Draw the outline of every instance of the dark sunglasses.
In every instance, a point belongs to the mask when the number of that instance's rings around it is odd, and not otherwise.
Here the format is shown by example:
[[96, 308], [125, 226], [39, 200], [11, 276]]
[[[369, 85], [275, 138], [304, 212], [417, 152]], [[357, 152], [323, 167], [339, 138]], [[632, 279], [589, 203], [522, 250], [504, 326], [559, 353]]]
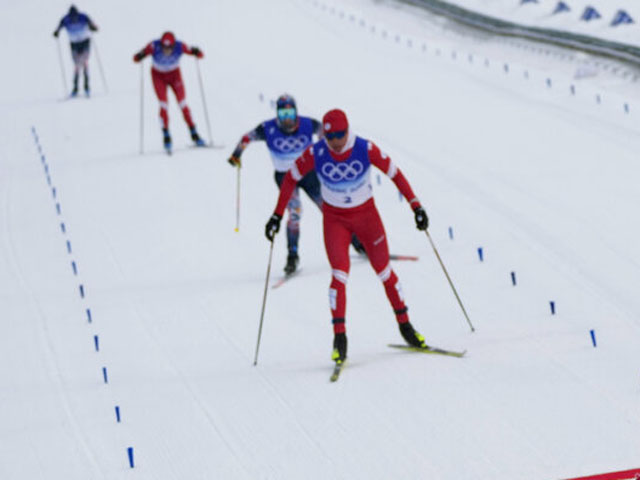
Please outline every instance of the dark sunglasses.
[[337, 139], [341, 139], [345, 136], [347, 132], [346, 130], [341, 130], [343, 131], [330, 132], [326, 132], [325, 135], [326, 139], [329, 140]]

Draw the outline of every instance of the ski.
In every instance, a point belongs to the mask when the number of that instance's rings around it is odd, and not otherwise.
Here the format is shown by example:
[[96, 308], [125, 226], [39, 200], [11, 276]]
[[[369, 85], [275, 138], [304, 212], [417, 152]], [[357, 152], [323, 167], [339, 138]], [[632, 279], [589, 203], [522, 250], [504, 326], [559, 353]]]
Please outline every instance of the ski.
[[299, 274], [299, 272], [303, 269], [299, 268], [291, 274], [286, 274], [274, 282], [271, 288], [274, 289], [281, 287], [283, 285], [289, 280]]
[[436, 354], [461, 358], [466, 354], [466, 350], [460, 352], [448, 350], [430, 346], [421, 347], [417, 347], [403, 344], [388, 344], [389, 347], [409, 351], [419, 352], [421, 353]]
[[[394, 254], [390, 254], [389, 256], [391, 261], [418, 261], [420, 257], [411, 255]], [[351, 258], [356, 259], [366, 260], [369, 258], [364, 254], [359, 254], [357, 255], [352, 255]]]
[[336, 382], [339, 378], [341, 372], [345, 364], [344, 360], [343, 362], [336, 363], [333, 370], [330, 380], [332, 382]]
[[199, 145], [195, 144], [190, 146], [190, 148], [195, 149], [224, 149], [226, 145], [209, 143], [205, 143], [201, 145]]
[[404, 255], [394, 254], [390, 254], [390, 260], [401, 261], [416, 261], [420, 258], [418, 256]]

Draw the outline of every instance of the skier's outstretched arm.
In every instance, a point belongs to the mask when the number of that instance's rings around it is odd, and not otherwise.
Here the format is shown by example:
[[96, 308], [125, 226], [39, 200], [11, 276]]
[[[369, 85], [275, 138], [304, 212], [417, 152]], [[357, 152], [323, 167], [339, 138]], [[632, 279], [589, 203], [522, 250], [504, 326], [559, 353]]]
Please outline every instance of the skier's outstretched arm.
[[231, 165], [237, 167], [241, 167], [241, 156], [246, 147], [253, 141], [266, 140], [266, 137], [263, 124], [260, 124], [254, 129], [242, 136], [236, 147], [231, 155], [227, 161]]
[[135, 54], [133, 58], [134, 62], [139, 62], [144, 59], [147, 55], [149, 55], [153, 53], [153, 47], [151, 43], [149, 43], [149, 44]]
[[369, 156], [371, 163], [383, 172], [391, 179], [408, 202], [414, 213], [417, 228], [420, 230], [426, 230], [428, 227], [429, 220], [427, 215], [419, 200], [413, 191], [408, 181], [402, 172], [391, 160], [386, 154], [382, 153], [378, 147], [369, 141]]
[[284, 177], [280, 186], [280, 191], [277, 203], [274, 212], [265, 226], [265, 234], [268, 240], [273, 241], [274, 236], [279, 230], [281, 221], [284, 211], [297, 184], [300, 180], [314, 168], [314, 159], [312, 147], [308, 147], [298, 159]]
[[184, 43], [182, 43], [182, 51], [183, 53], [195, 56], [200, 59], [204, 57], [204, 53], [203, 52], [199, 47], [195, 46], [191, 47]]
[[63, 24], [65, 17], [64, 17], [60, 20], [59, 24], [53, 33], [54, 38], [55, 37], [58, 37], [59, 35], [60, 30], [63, 28]]
[[96, 24], [88, 17], [87, 17], [89, 29], [93, 32], [97, 32], [99, 30]]

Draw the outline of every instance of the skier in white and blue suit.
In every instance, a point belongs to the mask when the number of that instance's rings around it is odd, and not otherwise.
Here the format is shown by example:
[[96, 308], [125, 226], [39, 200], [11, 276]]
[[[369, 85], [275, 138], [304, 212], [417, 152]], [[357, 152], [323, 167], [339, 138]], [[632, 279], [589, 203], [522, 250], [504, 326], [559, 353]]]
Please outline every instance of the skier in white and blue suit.
[[[228, 161], [232, 165], [239, 168], [241, 164], [241, 156], [245, 148], [253, 141], [265, 141], [269, 150], [275, 171], [274, 178], [279, 188], [284, 177], [295, 161], [313, 142], [313, 135], [319, 136], [322, 130], [321, 123], [315, 119], [298, 115], [295, 99], [291, 95], [283, 94], [276, 101], [276, 117], [263, 122], [242, 137]], [[302, 188], [313, 202], [321, 209], [322, 203], [319, 181], [315, 172], [311, 172], [299, 182], [286, 207], [289, 214], [287, 225], [287, 238], [288, 252], [287, 261], [284, 271], [288, 275], [296, 271], [299, 262], [298, 247], [302, 209], [301, 201], [298, 189]], [[355, 238], [353, 244], [358, 252], [364, 253], [364, 249]]]
[[73, 89], [70, 96], [76, 96], [78, 92], [78, 78], [81, 68], [84, 72], [84, 86], [85, 94], [88, 96], [90, 92], [88, 70], [88, 62], [90, 50], [90, 44], [91, 32], [95, 32], [99, 29], [90, 18], [84, 13], [79, 12], [73, 4], [66, 15], [61, 19], [57, 28], [53, 33], [54, 37], [58, 37], [60, 30], [65, 27], [69, 38], [72, 56], [74, 63], [74, 68]]

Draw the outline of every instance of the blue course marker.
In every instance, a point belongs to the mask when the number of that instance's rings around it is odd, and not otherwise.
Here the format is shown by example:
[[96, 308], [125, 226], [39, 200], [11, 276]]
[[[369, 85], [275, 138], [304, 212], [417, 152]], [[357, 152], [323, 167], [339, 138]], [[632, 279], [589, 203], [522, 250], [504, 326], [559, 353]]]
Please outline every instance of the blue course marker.
[[454, 237], [453, 233], [453, 231], [452, 227], [449, 227], [448, 230], [449, 237], [452, 241]]
[[121, 421], [120, 408], [119, 406], [115, 406], [116, 419], [119, 424]]
[[68, 253], [70, 254], [72, 253], [71, 242], [68, 240], [67, 239], [66, 244]]
[[88, 323], [92, 323], [92, 317], [91, 312], [89, 308], [87, 308], [86, 311]]
[[99, 339], [98, 335], [94, 335], [94, 344], [96, 352], [99, 352]]
[[127, 450], [130, 467], [130, 468], [134, 468], [134, 456], [133, 447], [128, 447]]
[[477, 251], [478, 253], [479, 259], [482, 263], [484, 259], [483, 254], [483, 249], [482, 247], [478, 247]]
[[84, 298], [85, 296], [84, 288], [82, 284], [79, 285], [79, 290], [81, 298]]
[[106, 385], [108, 382], [107, 369], [106, 367], [102, 367], [102, 370], [104, 382]]
[[512, 271], [511, 273], [511, 277], [512, 285], [515, 286], [516, 286], [517, 282], [516, 281], [516, 276], [515, 272]]
[[595, 335], [595, 331], [592, 329], [590, 330], [590, 334], [592, 341], [593, 347], [597, 347], [597, 344]]
[[77, 270], [77, 266], [75, 262], [76, 261], [72, 261], [71, 263], [74, 275], [77, 275], [78, 271]]
[[550, 301], [550, 306], [551, 314], [554, 315], [555, 315], [556, 311], [555, 307], [555, 303], [554, 301]]

